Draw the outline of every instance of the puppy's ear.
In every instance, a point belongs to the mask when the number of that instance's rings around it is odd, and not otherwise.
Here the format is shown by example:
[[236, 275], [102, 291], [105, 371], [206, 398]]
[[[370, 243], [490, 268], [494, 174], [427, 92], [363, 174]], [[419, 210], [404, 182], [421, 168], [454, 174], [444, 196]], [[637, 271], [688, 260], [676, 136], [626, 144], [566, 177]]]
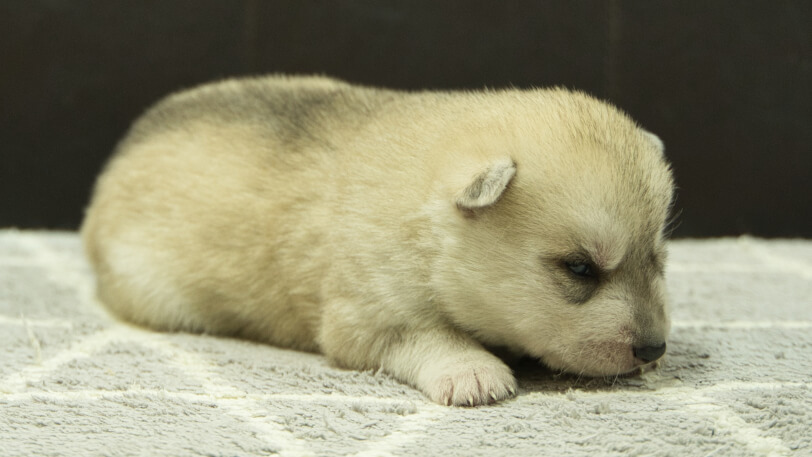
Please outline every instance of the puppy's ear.
[[660, 138], [656, 135], [646, 130], [642, 130], [643, 134], [650, 143], [654, 145], [656, 149], [660, 151], [661, 154], [665, 155], [665, 148], [664, 144]]
[[490, 164], [487, 168], [474, 177], [465, 188], [456, 198], [456, 204], [459, 209], [463, 211], [468, 212], [490, 206], [500, 198], [507, 186], [513, 178], [516, 172], [516, 163], [511, 159], [504, 159]]

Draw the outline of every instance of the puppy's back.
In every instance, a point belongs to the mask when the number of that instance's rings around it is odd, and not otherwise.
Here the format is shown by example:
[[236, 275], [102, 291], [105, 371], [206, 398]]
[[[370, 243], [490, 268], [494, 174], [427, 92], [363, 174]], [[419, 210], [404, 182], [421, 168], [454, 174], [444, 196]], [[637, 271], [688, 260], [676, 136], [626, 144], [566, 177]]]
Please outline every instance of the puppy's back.
[[[252, 337], [274, 335], [271, 343], [314, 350], [315, 298], [299, 297], [279, 319], [290, 323], [285, 333], [252, 326], [255, 303], [292, 300], [284, 285], [296, 283], [304, 290], [316, 290], [317, 273], [324, 267], [316, 260], [298, 269], [279, 255], [297, 245], [311, 249], [312, 259], [329, 259], [316, 255], [320, 246], [311, 238], [330, 225], [310, 202], [323, 199], [336, 156], [324, 153], [335, 148], [328, 143], [342, 139], [333, 132], [346, 132], [363, 122], [383, 99], [376, 90], [354, 88], [345, 83], [320, 77], [296, 78], [275, 77], [229, 80], [174, 94], [159, 102], [134, 124], [99, 179], [81, 231], [89, 257], [97, 272], [99, 297], [114, 313], [127, 320], [156, 328], [239, 334]], [[279, 287], [267, 286], [270, 277]]]

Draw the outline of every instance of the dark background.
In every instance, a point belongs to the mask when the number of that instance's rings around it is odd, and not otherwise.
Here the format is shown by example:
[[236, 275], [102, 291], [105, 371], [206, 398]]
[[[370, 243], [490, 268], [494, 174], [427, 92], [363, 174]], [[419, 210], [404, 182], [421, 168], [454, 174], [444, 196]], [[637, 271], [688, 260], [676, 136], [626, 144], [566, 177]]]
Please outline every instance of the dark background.
[[682, 212], [675, 236], [715, 236], [747, 233], [763, 236], [812, 236], [812, 2], [803, 0], [623, 1], [405, 1], [99, 0], [1, 0], [0, 5], [0, 225], [33, 228], [77, 228], [96, 173], [130, 122], [155, 100], [172, 91], [221, 77], [269, 72], [324, 73], [357, 82], [407, 89], [561, 85], [586, 91], [617, 104], [664, 140], [680, 189], [676, 208]]

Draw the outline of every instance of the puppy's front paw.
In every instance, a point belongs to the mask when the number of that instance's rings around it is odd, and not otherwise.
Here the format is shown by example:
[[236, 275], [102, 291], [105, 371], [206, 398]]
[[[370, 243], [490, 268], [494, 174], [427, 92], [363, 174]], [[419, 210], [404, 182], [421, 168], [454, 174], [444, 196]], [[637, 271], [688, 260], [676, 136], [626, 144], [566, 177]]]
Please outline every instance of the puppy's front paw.
[[444, 367], [435, 368], [426, 385], [422, 386], [425, 393], [434, 401], [443, 405], [466, 406], [474, 406], [493, 403], [515, 396], [516, 392], [516, 381], [509, 368], [499, 360], [487, 361], [458, 362]]

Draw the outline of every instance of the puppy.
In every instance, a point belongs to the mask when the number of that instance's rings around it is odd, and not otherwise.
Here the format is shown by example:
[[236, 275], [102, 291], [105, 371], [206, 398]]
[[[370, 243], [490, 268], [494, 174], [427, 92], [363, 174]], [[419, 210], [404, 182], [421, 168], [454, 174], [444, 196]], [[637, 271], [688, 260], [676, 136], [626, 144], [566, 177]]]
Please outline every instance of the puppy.
[[272, 76], [224, 81], [173, 94], [152, 108], [132, 126], [98, 181], [81, 230], [86, 250], [96, 273], [98, 297], [118, 317], [150, 328], [237, 336], [326, 355], [336, 366], [360, 370], [381, 369], [423, 391], [433, 401], [448, 405], [480, 405], [505, 399], [516, 394], [516, 382], [509, 367], [485, 348], [495, 346], [537, 358], [553, 369], [593, 376], [623, 374], [653, 362], [663, 354], [669, 328], [663, 282], [664, 228], [674, 185], [661, 142], [616, 109], [581, 93], [561, 89], [497, 90], [474, 92], [404, 92], [356, 86], [328, 78]]

